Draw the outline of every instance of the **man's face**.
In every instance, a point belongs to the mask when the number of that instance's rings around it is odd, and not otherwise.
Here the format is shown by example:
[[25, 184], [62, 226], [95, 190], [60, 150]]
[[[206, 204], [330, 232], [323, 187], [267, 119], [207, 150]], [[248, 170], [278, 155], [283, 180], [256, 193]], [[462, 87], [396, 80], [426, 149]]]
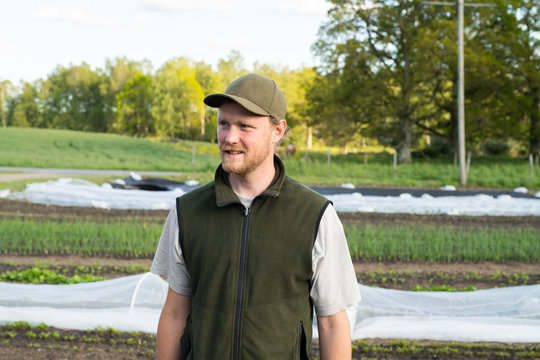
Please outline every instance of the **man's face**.
[[243, 176], [252, 172], [265, 164], [265, 162], [273, 162], [273, 151], [275, 144], [273, 141], [276, 126], [272, 124], [268, 117], [256, 115], [248, 111], [236, 103], [232, 102], [227, 102], [220, 106], [217, 117], [218, 125], [217, 134], [220, 154], [223, 168], [226, 172]]

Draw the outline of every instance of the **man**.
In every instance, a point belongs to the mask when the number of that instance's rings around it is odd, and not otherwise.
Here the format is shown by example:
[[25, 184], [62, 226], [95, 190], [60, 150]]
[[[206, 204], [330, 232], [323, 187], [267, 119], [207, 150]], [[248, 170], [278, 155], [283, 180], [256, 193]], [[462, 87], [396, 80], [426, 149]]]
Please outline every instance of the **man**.
[[154, 273], [168, 276], [169, 290], [158, 326], [157, 347], [158, 359], [216, 359], [270, 359], [274, 360], [308, 359], [311, 343], [313, 304], [317, 314], [321, 359], [351, 359], [350, 326], [344, 309], [356, 304], [360, 299], [355, 276], [342, 227], [334, 209], [326, 199], [286, 176], [284, 165], [273, 152], [286, 132], [286, 100], [274, 81], [256, 74], [248, 74], [233, 81], [222, 94], [211, 94], [203, 100], [207, 105], [218, 108], [218, 144], [222, 162], [216, 171], [215, 180], [178, 198], [167, 219], [151, 269]]

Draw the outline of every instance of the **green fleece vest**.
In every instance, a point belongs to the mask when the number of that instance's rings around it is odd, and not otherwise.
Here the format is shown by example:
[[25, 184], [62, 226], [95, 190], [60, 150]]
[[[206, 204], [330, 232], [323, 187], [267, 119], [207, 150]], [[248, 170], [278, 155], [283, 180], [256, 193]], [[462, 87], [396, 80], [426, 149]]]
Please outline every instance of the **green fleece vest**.
[[286, 176], [282, 162], [275, 157], [276, 176], [269, 188], [256, 198], [249, 209], [245, 209], [229, 185], [226, 173], [219, 167], [214, 181], [177, 199], [177, 206], [180, 231], [180, 244], [192, 282], [192, 306], [187, 329], [182, 340], [184, 351], [187, 343], [190, 349], [186, 359], [207, 360], [215, 359], [252, 360], [268, 360], [308, 359], [312, 334], [312, 305], [309, 294], [312, 275], [312, 250], [321, 217], [329, 202], [323, 197]]

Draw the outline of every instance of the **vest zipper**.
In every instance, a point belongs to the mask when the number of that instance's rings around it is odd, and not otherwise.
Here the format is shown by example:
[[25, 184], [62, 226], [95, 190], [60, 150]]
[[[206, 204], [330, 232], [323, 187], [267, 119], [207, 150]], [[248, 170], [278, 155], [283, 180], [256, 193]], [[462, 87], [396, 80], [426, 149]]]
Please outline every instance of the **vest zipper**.
[[302, 360], [301, 357], [302, 348], [301, 350], [302, 344], [303, 327], [303, 323], [301, 320], [298, 324], [298, 340], [297, 347], [298, 345], [297, 358], [298, 360]]
[[241, 316], [243, 304], [243, 297], [245, 278], [245, 269], [248, 231], [248, 226], [251, 207], [249, 208], [244, 208], [244, 216], [242, 230], [241, 248], [240, 257], [239, 271], [237, 293], [237, 299], [235, 313], [234, 337], [233, 360], [239, 360], [240, 336]]

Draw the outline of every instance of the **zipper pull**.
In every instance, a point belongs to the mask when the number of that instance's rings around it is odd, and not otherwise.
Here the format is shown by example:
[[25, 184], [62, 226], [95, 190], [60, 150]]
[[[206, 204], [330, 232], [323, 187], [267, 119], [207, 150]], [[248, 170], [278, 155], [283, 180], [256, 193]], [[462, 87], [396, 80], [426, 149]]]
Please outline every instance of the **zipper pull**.
[[244, 207], [244, 214], [247, 218], [248, 214], [249, 216], [250, 208]]

